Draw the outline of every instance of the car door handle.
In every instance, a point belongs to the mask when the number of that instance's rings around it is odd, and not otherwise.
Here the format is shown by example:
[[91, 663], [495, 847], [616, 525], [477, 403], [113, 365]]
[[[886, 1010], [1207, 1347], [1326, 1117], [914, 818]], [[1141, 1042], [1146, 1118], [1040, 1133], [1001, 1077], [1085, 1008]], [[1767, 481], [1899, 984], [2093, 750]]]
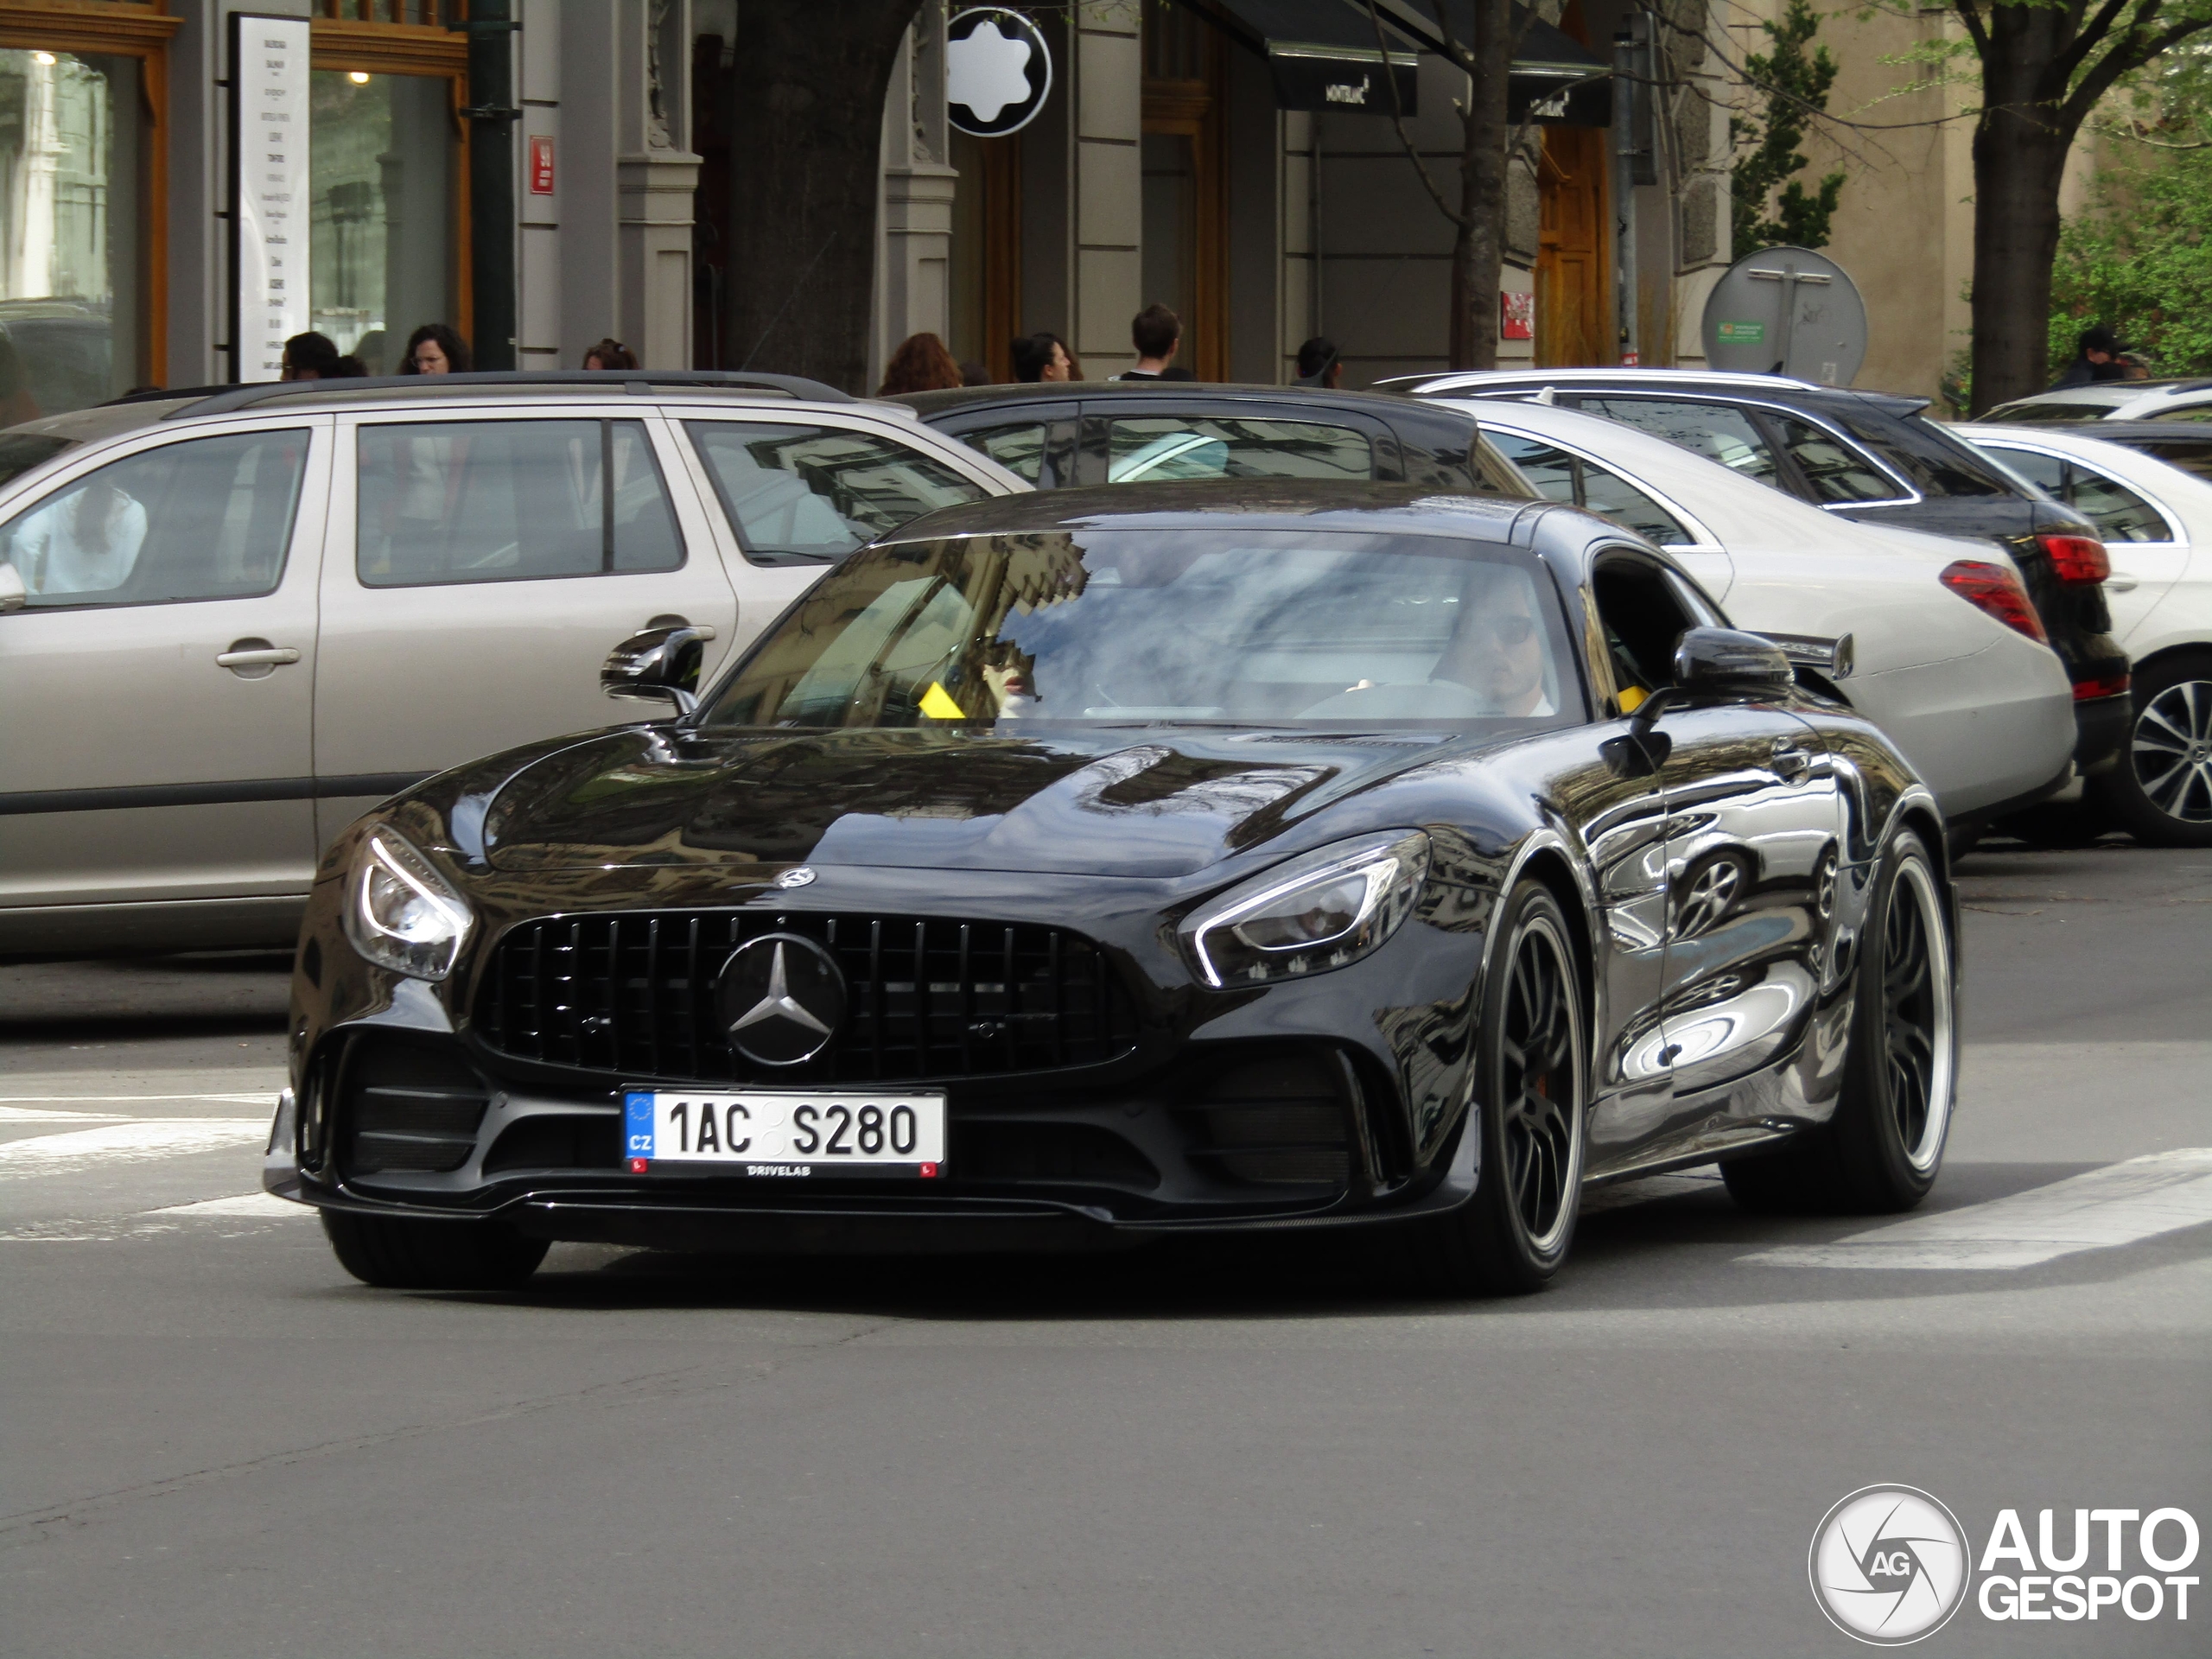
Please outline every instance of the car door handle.
[[302, 654], [297, 648], [282, 647], [261, 647], [247, 649], [233, 649], [219, 653], [214, 659], [217, 665], [232, 669], [243, 667], [285, 665], [299, 663]]
[[2109, 591], [2124, 593], [2134, 591], [2139, 585], [2136, 579], [2114, 574], [2108, 576], [2105, 584]]
[[1790, 739], [1777, 739], [1774, 744], [1770, 764], [1775, 772], [1791, 782], [1800, 781], [1812, 770], [1814, 756]]
[[690, 628], [702, 639], [710, 641], [715, 638], [716, 631], [713, 626], [694, 624], [680, 613], [662, 613], [651, 618], [645, 625], [645, 629], [669, 628]]

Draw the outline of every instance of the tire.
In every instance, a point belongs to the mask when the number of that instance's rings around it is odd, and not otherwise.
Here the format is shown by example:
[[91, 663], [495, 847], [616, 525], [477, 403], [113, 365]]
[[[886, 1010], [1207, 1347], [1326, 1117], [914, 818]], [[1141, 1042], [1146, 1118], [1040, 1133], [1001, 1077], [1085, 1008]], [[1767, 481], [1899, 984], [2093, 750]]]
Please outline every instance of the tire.
[[1903, 830], [1886, 846], [1859, 950], [1851, 1035], [1839, 1103], [1831, 1121], [1781, 1151], [1724, 1162], [1722, 1172], [1732, 1196], [1747, 1210], [1790, 1212], [1892, 1213], [1914, 1208], [1926, 1197], [1939, 1173], [1955, 1098], [1959, 1037], [1955, 988], [1955, 944], [1934, 861], [1918, 835]]
[[499, 1223], [431, 1221], [366, 1216], [327, 1209], [320, 1211], [322, 1228], [340, 1265], [353, 1277], [372, 1287], [396, 1289], [484, 1290], [512, 1288], [529, 1280], [548, 1251], [547, 1242], [527, 1239]]
[[2130, 738], [2113, 767], [2089, 782], [2100, 804], [2141, 843], [2155, 846], [2212, 848], [2212, 652], [2192, 650], [2165, 657], [2135, 677]]
[[1422, 1260], [1436, 1288], [1457, 1295], [1526, 1294], [1543, 1288], [1567, 1258], [1577, 1218], [1586, 1132], [1588, 1071], [1586, 1029], [1573, 937], [1558, 901], [1541, 883], [1524, 880], [1499, 908], [1500, 945], [1484, 989], [1478, 1044], [1474, 1116], [1465, 1131], [1481, 1135], [1477, 1190], [1459, 1211], [1432, 1224], [1421, 1243]]

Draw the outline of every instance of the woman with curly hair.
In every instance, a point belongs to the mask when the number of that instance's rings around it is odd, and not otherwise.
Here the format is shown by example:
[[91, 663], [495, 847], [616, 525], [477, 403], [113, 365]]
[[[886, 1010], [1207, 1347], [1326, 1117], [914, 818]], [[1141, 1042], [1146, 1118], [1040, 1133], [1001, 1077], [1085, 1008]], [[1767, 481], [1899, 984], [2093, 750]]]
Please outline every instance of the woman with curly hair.
[[399, 371], [402, 375], [456, 373], [468, 372], [471, 355], [467, 342], [451, 327], [442, 323], [428, 323], [411, 333]]
[[933, 333], [920, 333], [911, 336], [899, 345], [888, 360], [878, 397], [960, 387], [964, 383], [960, 367], [940, 337]]

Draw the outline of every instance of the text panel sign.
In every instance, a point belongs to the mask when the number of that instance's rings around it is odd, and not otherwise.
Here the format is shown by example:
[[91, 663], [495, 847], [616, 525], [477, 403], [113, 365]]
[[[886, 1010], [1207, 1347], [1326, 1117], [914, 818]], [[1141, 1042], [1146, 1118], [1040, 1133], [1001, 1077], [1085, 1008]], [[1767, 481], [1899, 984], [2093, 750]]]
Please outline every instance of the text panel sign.
[[284, 340], [310, 328], [310, 26], [307, 18], [232, 15], [233, 171], [233, 362], [236, 378], [245, 383], [280, 379]]

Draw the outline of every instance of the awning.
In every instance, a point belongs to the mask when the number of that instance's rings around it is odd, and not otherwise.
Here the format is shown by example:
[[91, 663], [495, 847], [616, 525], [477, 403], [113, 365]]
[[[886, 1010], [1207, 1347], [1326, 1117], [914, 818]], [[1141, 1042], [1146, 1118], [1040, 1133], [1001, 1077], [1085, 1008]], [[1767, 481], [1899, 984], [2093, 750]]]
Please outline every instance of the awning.
[[1345, 0], [1184, 0], [1185, 3], [1268, 61], [1275, 83], [1279, 107], [1287, 110], [1317, 110], [1385, 116], [1417, 113], [1418, 45], [1386, 23], [1382, 47], [1363, 3], [1348, 4]]
[[[1611, 63], [1517, 3], [1511, 9], [1511, 25], [1519, 31], [1520, 44], [1509, 73], [1509, 119], [1533, 117], [1539, 124], [1603, 127], [1611, 124]], [[1435, 0], [1377, 0], [1376, 10], [1395, 35], [1422, 51], [1442, 53], [1443, 40], [1436, 24]], [[1472, 39], [1475, 21], [1473, 0], [1443, 0], [1452, 37], [1463, 47]], [[1315, 0], [1352, 13], [1357, 24], [1373, 36], [1365, 0]]]

